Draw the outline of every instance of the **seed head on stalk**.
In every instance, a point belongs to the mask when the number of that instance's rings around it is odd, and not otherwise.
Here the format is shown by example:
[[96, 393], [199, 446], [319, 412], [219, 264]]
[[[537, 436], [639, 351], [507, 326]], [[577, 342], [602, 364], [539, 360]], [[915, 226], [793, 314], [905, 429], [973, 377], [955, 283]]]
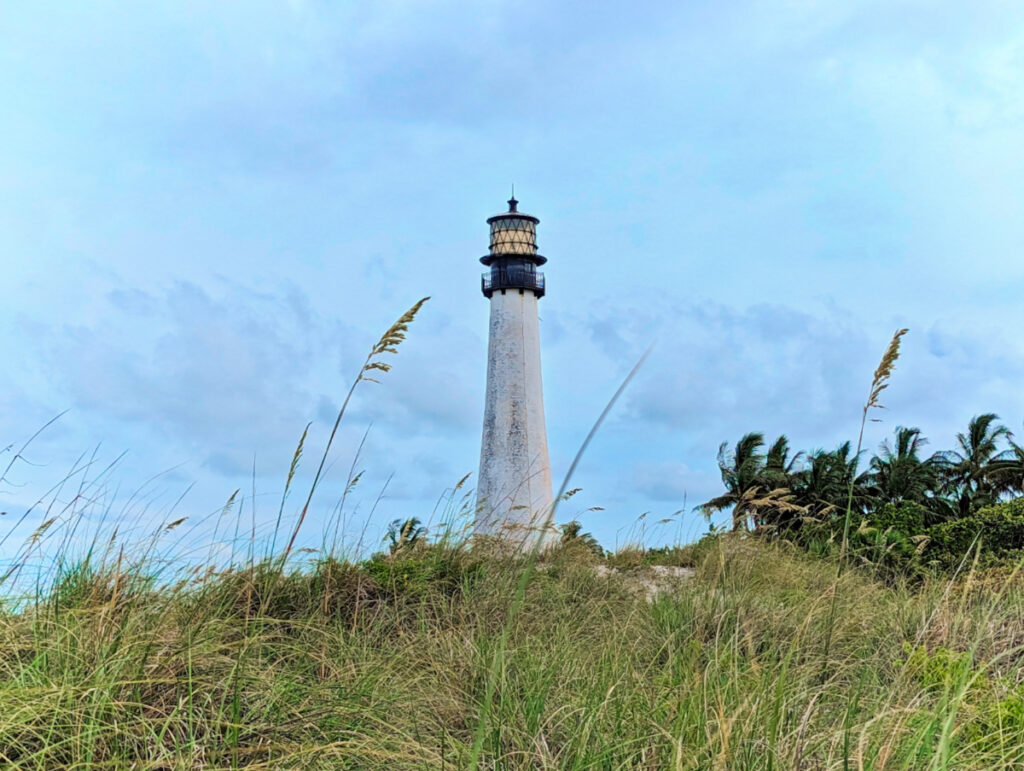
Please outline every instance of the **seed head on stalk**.
[[348, 404], [356, 388], [361, 381], [380, 382], [367, 374], [376, 371], [387, 373], [391, 368], [391, 364], [380, 359], [384, 354], [397, 354], [397, 348], [405, 339], [409, 326], [429, 297], [423, 297], [412, 306], [387, 329], [372, 348], [363, 366], [350, 388], [340, 409], [326, 445], [308, 495], [297, 522], [281, 558], [282, 564], [286, 561], [291, 552], [300, 529], [308, 512], [308, 509], [322, 473], [331, 447]]

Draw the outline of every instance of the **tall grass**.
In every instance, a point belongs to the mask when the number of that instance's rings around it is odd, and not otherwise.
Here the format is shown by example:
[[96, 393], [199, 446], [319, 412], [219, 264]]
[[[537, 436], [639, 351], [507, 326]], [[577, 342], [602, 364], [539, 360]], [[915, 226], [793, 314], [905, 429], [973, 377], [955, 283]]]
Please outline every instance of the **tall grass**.
[[[902, 338], [910, 330], [902, 328], [895, 332], [874, 372], [868, 397], [863, 406], [857, 444], [851, 467], [837, 570], [837, 581], [831, 589], [832, 599], [830, 610], [830, 620], [834, 620], [837, 606], [838, 581], [846, 568], [853, 500], [860, 458], [863, 448], [864, 432], [872, 409], [885, 409], [880, 402], [881, 393], [888, 388], [890, 377], [898, 359]], [[823, 672], [827, 674], [832, 636], [833, 623], [829, 623], [825, 636], [823, 662]]]
[[[283, 571], [278, 559], [158, 586], [125, 554], [71, 571], [28, 609], [0, 612], [0, 766], [18, 769], [87, 768], [466, 768], [473, 757], [480, 711], [490, 715], [477, 757], [481, 768], [559, 768], [1018, 768], [1024, 761], [1024, 719], [1018, 709], [1024, 581], [971, 573], [953, 585], [935, 581], [913, 589], [880, 585], [853, 569], [841, 576], [835, 615], [830, 613], [829, 588], [836, 579], [834, 566], [781, 545], [724, 535], [671, 555], [696, 566], [696, 578], [649, 604], [618, 577], [598, 578], [591, 553], [559, 549], [544, 558], [508, 631], [504, 656], [491, 688], [487, 684], [523, 564], [515, 559], [475, 555], [463, 544], [419, 548], [358, 564], [321, 559], [305, 570]], [[828, 629], [833, 639], [828, 678], [822, 681], [821, 639]]]

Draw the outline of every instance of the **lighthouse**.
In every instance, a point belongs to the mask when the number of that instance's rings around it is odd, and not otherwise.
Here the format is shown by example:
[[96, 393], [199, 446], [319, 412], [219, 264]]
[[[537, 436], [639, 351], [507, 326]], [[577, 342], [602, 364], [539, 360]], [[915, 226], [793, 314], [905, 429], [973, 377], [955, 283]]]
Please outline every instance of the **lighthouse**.
[[489, 218], [490, 250], [480, 261], [489, 269], [482, 275], [482, 292], [490, 303], [489, 338], [485, 405], [477, 495], [475, 533], [495, 537], [527, 550], [538, 542], [548, 543], [554, 534], [552, 515], [553, 496], [546, 433], [542, 385], [538, 311], [538, 300], [545, 295], [545, 278], [537, 269], [548, 260], [537, 252], [536, 233], [538, 218], [518, 211], [518, 202], [514, 196], [508, 201], [508, 211]]

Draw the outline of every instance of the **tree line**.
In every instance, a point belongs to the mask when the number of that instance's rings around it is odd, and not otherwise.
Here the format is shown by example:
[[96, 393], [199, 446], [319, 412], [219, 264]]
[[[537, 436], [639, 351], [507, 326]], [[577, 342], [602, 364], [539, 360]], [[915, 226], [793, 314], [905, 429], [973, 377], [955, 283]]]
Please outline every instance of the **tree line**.
[[886, 507], [912, 504], [921, 510], [926, 527], [971, 517], [978, 510], [1024, 494], [1024, 448], [994, 412], [972, 417], [965, 432], [957, 434], [955, 448], [927, 454], [927, 440], [917, 427], [897, 427], [892, 438], [885, 441], [864, 467], [848, 441], [833, 449], [794, 453], [785, 434], [767, 446], [763, 433], [746, 433], [732, 448], [727, 441], [719, 447], [718, 463], [725, 492], [696, 507], [708, 518], [720, 511], [730, 510], [732, 529], [779, 533], [797, 530], [811, 523], [819, 525], [844, 520], [848, 507], [852, 517], [867, 518]]

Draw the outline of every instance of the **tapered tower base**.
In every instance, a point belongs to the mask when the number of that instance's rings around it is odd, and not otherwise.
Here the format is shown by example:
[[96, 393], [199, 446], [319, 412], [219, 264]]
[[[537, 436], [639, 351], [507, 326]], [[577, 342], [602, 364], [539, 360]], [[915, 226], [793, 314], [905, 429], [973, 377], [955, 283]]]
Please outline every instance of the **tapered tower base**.
[[509, 289], [494, 292], [491, 299], [486, 399], [478, 488], [477, 534], [495, 536], [528, 549], [540, 538], [546, 546], [556, 534], [551, 519], [553, 499], [543, 403], [537, 298], [533, 291]]

